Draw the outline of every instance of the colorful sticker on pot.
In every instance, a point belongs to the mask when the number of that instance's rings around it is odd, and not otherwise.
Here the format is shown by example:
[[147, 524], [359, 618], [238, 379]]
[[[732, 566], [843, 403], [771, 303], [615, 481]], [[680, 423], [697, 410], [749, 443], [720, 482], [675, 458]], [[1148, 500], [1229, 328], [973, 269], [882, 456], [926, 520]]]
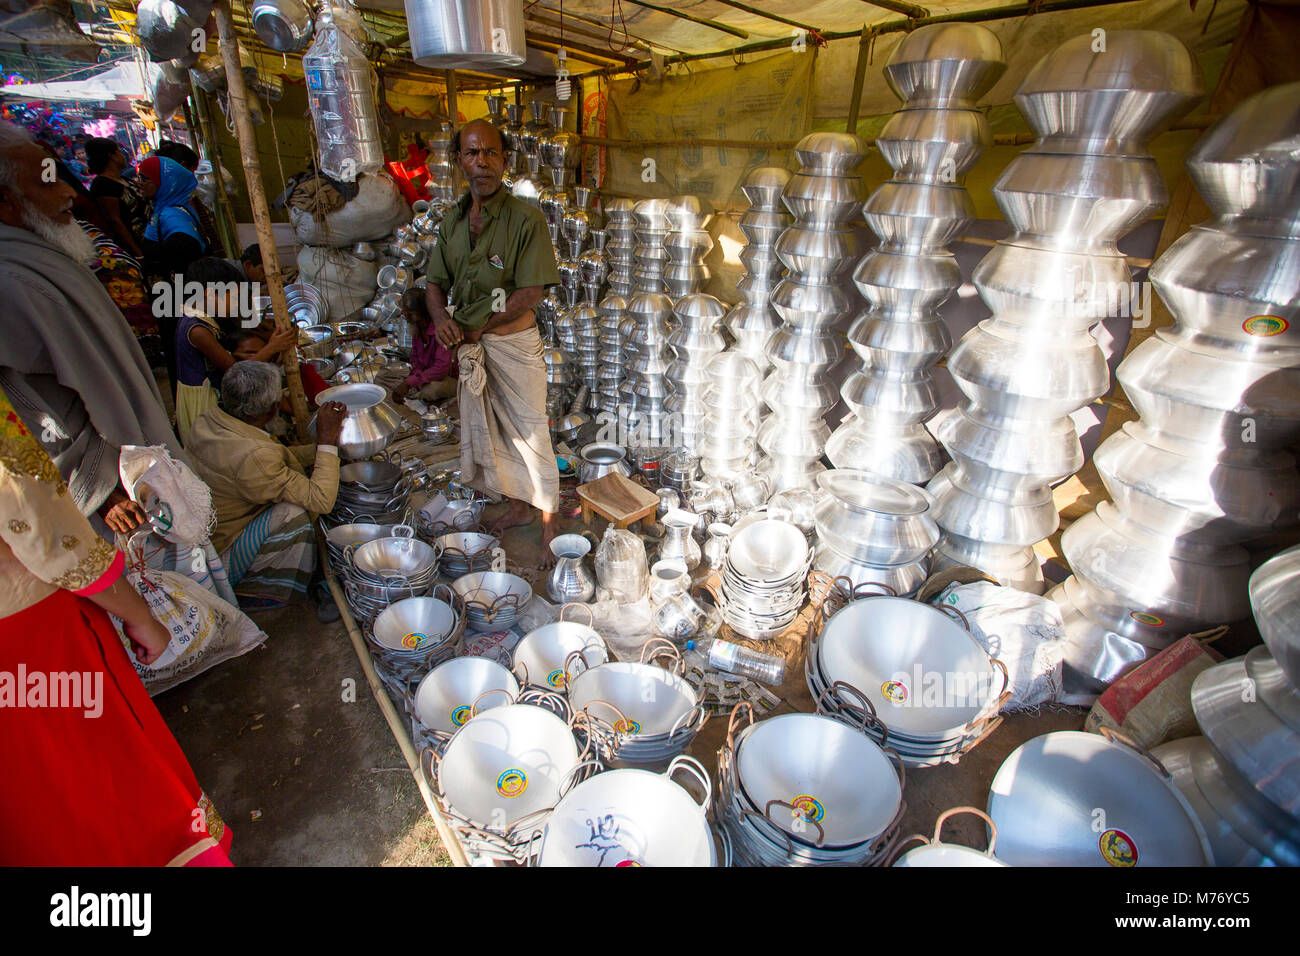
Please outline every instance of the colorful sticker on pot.
[[617, 867], [642, 867], [641, 863], [632, 859], [627, 859], [614, 865]]
[[450, 718], [453, 726], [458, 727], [462, 726], [472, 715], [472, 707], [469, 705], [462, 705], [455, 708], [451, 711]]
[[546, 680], [548, 685], [554, 688], [561, 688], [567, 685], [567, 676], [563, 669], [556, 669], [548, 674]]
[[617, 721], [613, 726], [614, 731], [619, 734], [631, 736], [639, 733], [641, 726], [637, 721], [626, 718], [624, 718]]
[[802, 815], [803, 819], [816, 823], [821, 822], [825, 813], [823, 805], [813, 796], [804, 794], [795, 797], [789, 802]]
[[406, 633], [401, 642], [402, 646], [408, 649], [419, 649], [427, 639], [427, 635], [417, 632]]
[[908, 690], [905, 684], [899, 681], [894, 680], [885, 682], [881, 686], [881, 692], [885, 699], [896, 704], [901, 704], [906, 702], [909, 696]]
[[1099, 840], [1099, 851], [1107, 863], [1113, 867], [1128, 868], [1136, 866], [1138, 862], [1138, 849], [1134, 840], [1124, 831], [1117, 829], [1110, 829], [1102, 833]]
[[1166, 623], [1164, 619], [1158, 616], [1148, 613], [1133, 611], [1129, 616], [1137, 623], [1152, 627], [1162, 627]]
[[496, 788], [501, 795], [510, 798], [515, 798], [524, 793], [527, 788], [527, 775], [519, 768], [509, 768], [501, 773], [496, 782]]
[[1289, 322], [1282, 317], [1270, 315], [1257, 315], [1248, 319], [1243, 323], [1242, 328], [1246, 333], [1255, 336], [1268, 337], [1284, 333], [1289, 327]]

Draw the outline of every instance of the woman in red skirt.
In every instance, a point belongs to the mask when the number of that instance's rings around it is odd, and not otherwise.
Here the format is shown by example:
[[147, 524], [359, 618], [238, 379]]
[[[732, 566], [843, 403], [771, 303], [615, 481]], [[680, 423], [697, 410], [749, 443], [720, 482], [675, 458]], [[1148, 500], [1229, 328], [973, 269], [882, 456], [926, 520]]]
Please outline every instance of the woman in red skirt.
[[199, 786], [182, 751], [150, 699], [108, 614], [120, 618], [138, 660], [148, 664], [167, 647], [169, 633], [151, 617], [146, 604], [123, 576], [124, 556], [97, 535], [76, 507], [57, 469], [0, 391], [0, 865], [115, 866], [228, 865], [232, 834]]

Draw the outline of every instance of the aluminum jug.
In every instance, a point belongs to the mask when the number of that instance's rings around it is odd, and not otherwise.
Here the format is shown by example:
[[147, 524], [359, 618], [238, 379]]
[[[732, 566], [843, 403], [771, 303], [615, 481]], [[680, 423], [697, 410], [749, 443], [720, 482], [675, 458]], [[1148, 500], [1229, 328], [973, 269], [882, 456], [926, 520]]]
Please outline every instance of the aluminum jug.
[[678, 509], [672, 509], [663, 519], [665, 536], [659, 547], [659, 559], [678, 559], [683, 561], [690, 571], [699, 565], [701, 557], [701, 547], [695, 540], [692, 533], [698, 522], [698, 515]]
[[595, 593], [596, 583], [594, 575], [584, 564], [584, 558], [592, 549], [592, 541], [587, 533], [579, 534], [570, 533], [558, 536], [551, 541], [550, 547], [557, 563], [548, 575], [546, 588], [548, 597], [556, 603], [586, 603], [591, 601]]

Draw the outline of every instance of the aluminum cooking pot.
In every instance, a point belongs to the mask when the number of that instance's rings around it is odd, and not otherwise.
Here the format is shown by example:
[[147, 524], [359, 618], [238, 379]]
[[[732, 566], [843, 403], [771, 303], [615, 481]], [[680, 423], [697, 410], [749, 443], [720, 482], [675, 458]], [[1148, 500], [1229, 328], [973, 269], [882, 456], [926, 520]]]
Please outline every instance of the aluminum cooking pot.
[[501, 664], [483, 657], [457, 657], [431, 670], [418, 685], [414, 698], [415, 717], [429, 730], [446, 734], [453, 733], [482, 711], [511, 704], [518, 696], [520, 687], [513, 675]]
[[[904, 840], [903, 845], [917, 839], [925, 845], [911, 850], [897, 858], [891, 866], [904, 868], [925, 867], [1004, 867], [1008, 865], [994, 856], [997, 840], [997, 827], [988, 815], [974, 807], [965, 806], [953, 808], [941, 814], [936, 822], [933, 838], [928, 839], [921, 835], [915, 835]], [[942, 843], [941, 836], [943, 823], [952, 816], [966, 813], [975, 815], [983, 819], [989, 828], [988, 848], [983, 852], [958, 844]]]
[[[334, 401], [342, 402], [349, 410], [342, 425], [338, 448], [341, 455], [348, 459], [366, 459], [383, 450], [402, 425], [402, 417], [387, 401], [387, 392], [383, 387], [372, 384], [361, 383], [337, 386], [323, 390], [317, 397], [318, 404]], [[312, 436], [316, 436], [316, 420], [314, 415], [308, 429]]]
[[1013, 751], [1003, 763], [992, 781], [987, 810], [999, 830], [999, 857], [1013, 866], [1213, 866], [1213, 859], [1205, 831], [1167, 773], [1152, 757], [1100, 735], [1066, 730], [1033, 738]]
[[[548, 687], [561, 691], [565, 689], [571, 676], [575, 676], [588, 668], [602, 664], [610, 659], [605, 641], [591, 625], [594, 616], [587, 605], [567, 604], [561, 608], [561, 619], [530, 631], [515, 648], [512, 657], [512, 670], [522, 683]], [[564, 620], [564, 615], [572, 606], [588, 611], [588, 624]]]

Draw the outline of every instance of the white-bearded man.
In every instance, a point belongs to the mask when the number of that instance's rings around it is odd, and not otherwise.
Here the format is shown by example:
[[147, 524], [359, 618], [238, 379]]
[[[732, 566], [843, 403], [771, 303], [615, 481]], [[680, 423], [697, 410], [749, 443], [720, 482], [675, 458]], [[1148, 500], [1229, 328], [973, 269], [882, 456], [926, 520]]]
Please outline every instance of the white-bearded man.
[[146, 518], [120, 487], [118, 475], [119, 450], [124, 445], [163, 445], [177, 460], [186, 460], [165, 412], [157, 385], [128, 323], [87, 264], [95, 257], [93, 243], [72, 217], [73, 190], [58, 178], [53, 158], [20, 127], [0, 122], [0, 284], [5, 292], [0, 312], [0, 383], [26, 427], [37, 437], [60, 470], [79, 509], [100, 532], [129, 532]]

